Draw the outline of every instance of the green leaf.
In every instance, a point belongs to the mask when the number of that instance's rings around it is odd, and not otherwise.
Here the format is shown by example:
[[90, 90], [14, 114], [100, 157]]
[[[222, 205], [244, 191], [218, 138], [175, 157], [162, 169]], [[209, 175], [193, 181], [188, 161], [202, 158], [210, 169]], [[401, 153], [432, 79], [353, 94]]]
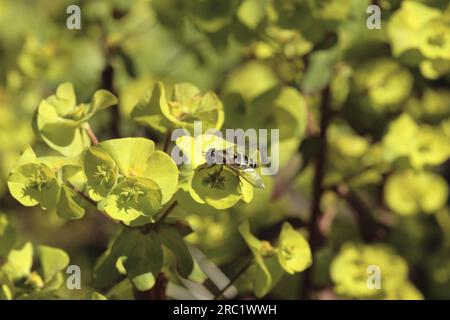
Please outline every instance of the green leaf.
[[302, 271], [309, 267], [312, 263], [312, 256], [310, 246], [303, 236], [298, 232], [286, 221], [283, 225], [279, 238], [279, 243], [277, 252], [279, 263], [285, 271], [291, 274]]
[[123, 221], [131, 221], [143, 215], [147, 216], [151, 216], [158, 212], [162, 205], [161, 203], [162, 197], [161, 190], [155, 182], [151, 180], [140, 178], [130, 178], [118, 184], [101, 204], [104, 210], [111, 218]]
[[[170, 200], [176, 190], [178, 183], [178, 169], [172, 158], [164, 152], [155, 150], [155, 146], [153, 141], [142, 138], [123, 138], [104, 141], [95, 147], [107, 152], [119, 169], [119, 173], [128, 178], [142, 178], [152, 181], [157, 184], [162, 195], [161, 203], [163, 204]], [[97, 165], [94, 166], [93, 158], [89, 156], [84, 167], [86, 175], [90, 181], [95, 180]], [[107, 156], [103, 156], [102, 165], [109, 170], [113, 166], [112, 162], [104, 162]], [[96, 153], [96, 157], [100, 157], [100, 153]]]
[[33, 261], [33, 248], [30, 242], [26, 242], [22, 248], [10, 251], [8, 256], [7, 261], [2, 268], [2, 270], [8, 277], [11, 281], [15, 281], [25, 277], [30, 273]]
[[325, 2], [320, 2], [312, 0], [307, 0], [315, 16], [319, 17], [321, 19], [333, 21], [342, 21], [346, 19], [350, 11], [353, 1], [349, 0], [329, 0]]
[[41, 245], [38, 248], [38, 253], [44, 277], [44, 281], [47, 282], [55, 276], [59, 272], [65, 269], [69, 264], [70, 259], [67, 253], [60, 249]]
[[399, 285], [392, 288], [390, 286], [386, 291], [386, 300], [422, 300], [425, 298], [424, 297], [420, 291], [410, 282], [409, 281], [405, 281]]
[[45, 293], [48, 295], [53, 296], [53, 292], [60, 289], [61, 287], [65, 282], [64, 276], [63, 276], [62, 272], [57, 272], [54, 276], [45, 283], [45, 286], [42, 291], [43, 295]]
[[[36, 127], [39, 132], [41, 138], [53, 149], [69, 157], [73, 157], [81, 154], [85, 146], [89, 146], [90, 142], [84, 131], [79, 130], [81, 123], [79, 120], [67, 119], [58, 114], [57, 108], [46, 100], [44, 100], [38, 105], [36, 120]], [[80, 110], [84, 109], [83, 105]]]
[[108, 153], [116, 163], [121, 173], [128, 177], [134, 176], [141, 177], [147, 166], [147, 161], [155, 150], [155, 145], [153, 141], [145, 138], [123, 138], [119, 139], [106, 140], [95, 146], [102, 149]]
[[[283, 269], [278, 261], [280, 258], [275, 255], [276, 251], [268, 241], [262, 241], [256, 238], [251, 232], [249, 223], [246, 221], [239, 225], [239, 232], [252, 252], [256, 263], [256, 269], [254, 281], [254, 292], [257, 297], [263, 297], [272, 289], [281, 278], [283, 273]], [[291, 269], [294, 266], [290, 265]]]
[[86, 300], [108, 300], [105, 296], [95, 291], [91, 292], [91, 293], [87, 295]]
[[161, 203], [164, 204], [168, 202], [172, 197], [176, 190], [178, 185], [178, 170], [177, 166], [173, 160], [169, 155], [164, 152], [160, 151], [156, 151], [151, 154], [146, 163], [146, 167], [143, 173], [143, 177], [153, 180], [161, 189], [162, 196]]
[[126, 275], [127, 273], [126, 268], [125, 270], [124, 262], [125, 262], [127, 257], [126, 256], [122, 256], [117, 259], [115, 266], [118, 272], [122, 275]]
[[132, 118], [140, 123], [144, 123], [157, 130], [161, 132], [166, 132], [168, 127], [169, 127], [170, 123], [163, 115], [160, 108], [166, 108], [167, 100], [164, 88], [162, 83], [159, 82], [154, 85], [152, 89], [147, 92], [144, 96], [134, 108], [131, 114]]
[[440, 11], [436, 9], [415, 1], [403, 1], [401, 8], [394, 13], [388, 23], [388, 35], [389, 35], [394, 56], [398, 56], [407, 50], [419, 48], [421, 38], [418, 35], [428, 22], [440, 16], [441, 15]]
[[204, 130], [211, 128], [219, 129], [222, 126], [224, 118], [223, 106], [219, 98], [213, 92], [207, 92], [203, 97], [195, 86], [186, 83], [174, 85], [173, 97], [171, 101], [167, 101], [163, 84], [158, 82], [149, 93], [147, 93], [136, 106], [131, 115], [134, 119], [140, 122], [145, 123], [158, 130], [164, 132], [171, 126], [193, 129], [193, 125], [194, 121], [202, 121], [202, 125]]
[[426, 78], [434, 80], [450, 72], [450, 61], [446, 60], [436, 59], [438, 60], [423, 60], [420, 64], [420, 70], [423, 76]]
[[12, 226], [8, 220], [6, 215], [4, 214], [0, 214], [0, 259], [5, 258], [7, 257], [9, 252], [11, 251], [15, 244], [17, 237], [16, 231], [15, 230]]
[[427, 165], [438, 165], [445, 161], [450, 156], [450, 149], [446, 140], [441, 131], [426, 125], [418, 126], [408, 113], [404, 113], [390, 124], [388, 132], [383, 139], [383, 145], [386, 159], [392, 161], [403, 156], [409, 158], [412, 166], [419, 169]]
[[390, 123], [388, 133], [384, 136], [383, 140], [383, 144], [385, 152], [386, 158], [391, 161], [399, 157], [404, 156], [408, 156], [411, 151], [411, 142], [417, 135], [418, 128], [416, 124], [409, 114], [404, 113], [395, 120]]
[[91, 104], [76, 104], [76, 99], [72, 83], [64, 83], [57, 87], [56, 94], [44, 99], [39, 105], [33, 119], [33, 125], [39, 136], [53, 149], [69, 157], [73, 157], [82, 153], [86, 147], [89, 147], [91, 142], [84, 129], [83, 124], [90, 119], [96, 111], [117, 103], [117, 99], [109, 92], [105, 90], [100, 90], [96, 91]]
[[[75, 180], [71, 179], [76, 176], [77, 180], [80, 176], [81, 170], [80, 161], [80, 157], [75, 157], [53, 156], [45, 156], [37, 158], [38, 162], [39, 162], [49, 167], [52, 171], [56, 173], [57, 171], [62, 170], [63, 178], [72, 180], [75, 184]], [[82, 183], [84, 184], [85, 182], [83, 179]]]
[[254, 280], [254, 292], [256, 297], [261, 298], [265, 296], [281, 279], [283, 274], [283, 270], [275, 256], [266, 257], [263, 262], [257, 263], [257, 267]]
[[127, 275], [139, 291], [144, 291], [151, 289], [155, 283], [155, 279], [161, 270], [163, 263], [163, 253], [161, 243], [156, 235], [151, 233], [144, 235], [138, 231], [132, 231], [132, 236], [133, 246], [130, 251], [126, 253], [127, 258], [124, 263], [124, 265], [127, 271]]
[[32, 287], [34, 289], [41, 289], [45, 286], [44, 282], [41, 277], [37, 272], [33, 271], [28, 276], [25, 281], [25, 284]]
[[250, 101], [265, 92], [273, 88], [279, 84], [277, 77], [273, 70], [267, 65], [258, 61], [251, 61], [241, 66], [230, 73], [225, 85], [225, 90], [227, 94], [238, 93], [243, 97], [245, 101]]
[[126, 258], [127, 253], [131, 250], [134, 245], [134, 241], [132, 237], [131, 229], [122, 228], [116, 236], [111, 241], [108, 248], [98, 260], [94, 269], [94, 287], [100, 289], [105, 289], [116, 283], [120, 275], [118, 270], [116, 267], [118, 259], [122, 259]]
[[[254, 198], [255, 193], [255, 189], [254, 186], [242, 178], [238, 178], [240, 179], [241, 195], [241, 199], [246, 203], [251, 203]], [[260, 190], [265, 188], [265, 186], [261, 178], [261, 180], [255, 183], [259, 183], [258, 188]], [[258, 172], [254, 174], [258, 175]]]
[[40, 204], [42, 208], [47, 209], [55, 207], [58, 199], [60, 188], [54, 175], [50, 168], [43, 164], [31, 163], [27, 163], [14, 170], [8, 177], [8, 185], [11, 195], [24, 206], [33, 206]]
[[411, 164], [416, 168], [422, 168], [428, 165], [435, 166], [445, 162], [450, 156], [450, 145], [447, 139], [443, 136], [441, 131], [431, 126], [424, 125], [419, 128], [418, 133], [413, 142], [413, 149], [411, 150], [410, 157]]
[[446, 117], [450, 115], [450, 110], [448, 107], [447, 103], [450, 99], [450, 91], [444, 89], [440, 89], [426, 88], [423, 94], [419, 111], [422, 118], [433, 120], [436, 119], [441, 119]]
[[430, 59], [441, 59], [450, 60], [450, 27], [448, 23], [443, 19], [430, 21], [421, 31], [419, 35], [420, 39], [419, 47], [422, 54], [426, 57]]
[[233, 1], [223, 0], [206, 0], [199, 3], [192, 7], [191, 18], [195, 25], [200, 29], [206, 32], [211, 33], [217, 32], [224, 28], [231, 21], [233, 12]]
[[67, 186], [63, 185], [60, 192], [57, 208], [57, 212], [58, 216], [64, 219], [69, 219], [71, 220], [84, 218], [83, 217], [85, 213], [85, 210], [83, 206], [83, 200], [78, 194], [73, 191]]
[[194, 262], [193, 269], [191, 273], [188, 277], [188, 279], [194, 282], [201, 283], [202, 283], [208, 278], [206, 274], [203, 272], [198, 263], [194, 260]]
[[113, 158], [105, 151], [97, 147], [91, 147], [85, 152], [83, 160], [83, 169], [86, 176], [89, 189], [88, 193], [91, 198], [96, 201], [99, 201], [105, 198], [116, 184], [118, 176], [118, 168]]
[[172, 101], [176, 101], [182, 105], [183, 106], [189, 106], [189, 104], [193, 103], [193, 97], [199, 96], [200, 95], [200, 91], [195, 85], [188, 83], [182, 83], [174, 86], [172, 96]]
[[356, 134], [351, 130], [346, 127], [336, 126], [330, 126], [328, 133], [328, 137], [330, 144], [334, 146], [344, 157], [353, 158], [357, 158], [361, 157], [366, 154], [369, 150], [370, 146], [368, 139]]
[[102, 89], [95, 92], [91, 102], [91, 106], [94, 110], [94, 112], [100, 110], [102, 110], [109, 107], [117, 104], [118, 103], [118, 99], [110, 92]]
[[203, 95], [200, 94], [198, 88], [188, 83], [184, 83], [175, 85], [172, 100], [165, 104], [160, 105], [163, 114], [174, 126], [193, 130], [195, 121], [201, 121], [203, 130], [207, 130], [212, 128], [219, 129], [222, 127], [224, 120], [224, 116], [223, 105], [217, 95], [211, 92], [208, 92]]
[[259, 260], [257, 260], [255, 275], [254, 276], [253, 289], [256, 297], [260, 298], [264, 296], [269, 292], [272, 287], [273, 283], [272, 282], [272, 277], [265, 263]]
[[220, 164], [211, 168], [199, 168], [194, 174], [192, 180], [190, 193], [194, 200], [200, 199], [202, 201], [215, 208], [220, 210], [229, 208], [235, 205], [243, 196], [239, 178], [236, 173], [233, 172], [224, 166], [222, 172], [220, 169]]
[[145, 291], [151, 289], [154, 285], [156, 276], [159, 274], [163, 261], [161, 242], [152, 234], [142, 234], [139, 230], [127, 228], [122, 230], [120, 234], [97, 263], [94, 277], [96, 287], [101, 288], [107, 288], [118, 281], [120, 274], [126, 275], [138, 290]]
[[177, 269], [182, 277], [186, 278], [192, 273], [194, 266], [194, 262], [192, 257], [185, 242], [180, 234], [176, 228], [167, 225], [163, 225], [158, 228], [157, 235], [162, 244], [170, 250], [177, 259]]
[[[334, 291], [339, 295], [345, 297], [367, 299], [383, 297], [387, 291], [396, 291], [401, 288], [407, 279], [408, 271], [408, 266], [405, 260], [399, 256], [389, 247], [383, 244], [371, 245], [366, 245], [350, 243], [345, 243], [341, 248], [338, 255], [334, 259], [331, 264], [330, 273], [331, 278], [335, 285]], [[375, 290], [367, 285], [368, 278], [371, 274], [366, 271], [368, 267], [373, 265], [377, 266], [381, 269], [382, 281], [380, 290]]]
[[261, 257], [268, 252], [271, 251], [270, 247], [271, 249], [270, 243], [262, 241], [258, 239], [251, 233], [250, 226], [248, 222], [249, 221], [246, 221], [239, 225], [239, 232], [254, 255], [256, 259], [256, 257]]
[[290, 87], [279, 87], [259, 96], [252, 102], [247, 121], [260, 122], [259, 127], [264, 128], [272, 128], [280, 130], [280, 138], [282, 140], [294, 137], [303, 137], [306, 129], [306, 116], [307, 110], [305, 98], [297, 90]]
[[309, 66], [302, 80], [301, 85], [302, 89], [307, 93], [313, 93], [322, 90], [330, 82], [333, 72], [334, 66], [337, 60], [338, 56], [338, 52], [337, 48], [332, 48], [332, 49], [316, 51], [310, 55], [309, 62]]
[[29, 163], [36, 163], [38, 162], [37, 157], [31, 146], [28, 145], [24, 147], [19, 158], [14, 164], [14, 166], [11, 172], [23, 165]]
[[247, 27], [251, 29], [255, 29], [258, 25], [264, 18], [266, 14], [266, 9], [268, 1], [264, 0], [244, 0], [239, 7], [237, 11], [237, 15], [241, 22], [243, 22]]
[[392, 210], [401, 215], [410, 215], [415, 214], [421, 211], [427, 213], [433, 213], [444, 207], [447, 201], [449, 192], [447, 183], [441, 176], [428, 172], [418, 172], [416, 173], [411, 170], [403, 170], [405, 171], [397, 172], [389, 177], [386, 183], [385, 190], [385, 198], [388, 205]]
[[399, 104], [407, 98], [411, 92], [413, 84], [413, 77], [408, 70], [393, 60], [385, 58], [381, 58], [364, 64], [355, 71], [355, 86], [359, 93], [364, 94], [368, 92], [370, 100], [376, 109], [388, 109], [397, 110]]
[[59, 100], [63, 100], [61, 101], [65, 102], [60, 104], [65, 107], [62, 109], [58, 109], [59, 113], [63, 114], [67, 112], [76, 105], [76, 97], [74, 89], [73, 84], [69, 82], [62, 83], [64, 84], [59, 85], [56, 91], [56, 98]]
[[7, 286], [9, 285], [4, 284], [0, 284], [0, 300], [11, 300], [13, 299], [13, 295], [11, 289]]
[[154, 275], [151, 271], [146, 273], [140, 273], [131, 278], [131, 280], [136, 289], [140, 291], [146, 291], [151, 289], [155, 284], [156, 280]]

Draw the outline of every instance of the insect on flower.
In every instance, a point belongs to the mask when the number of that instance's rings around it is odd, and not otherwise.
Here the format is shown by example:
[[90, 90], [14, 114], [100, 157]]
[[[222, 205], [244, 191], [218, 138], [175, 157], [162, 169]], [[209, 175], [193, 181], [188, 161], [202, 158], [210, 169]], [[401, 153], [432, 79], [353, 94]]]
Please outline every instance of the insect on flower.
[[263, 189], [265, 186], [260, 175], [254, 170], [259, 167], [257, 163], [252, 159], [243, 154], [235, 152], [234, 150], [228, 149], [220, 150], [213, 148], [206, 151], [205, 156], [206, 163], [202, 164], [198, 169], [201, 170], [212, 167], [216, 166], [220, 166], [218, 173], [219, 177], [222, 171], [224, 166], [228, 168], [233, 172], [236, 173], [239, 179], [242, 178], [255, 187]]

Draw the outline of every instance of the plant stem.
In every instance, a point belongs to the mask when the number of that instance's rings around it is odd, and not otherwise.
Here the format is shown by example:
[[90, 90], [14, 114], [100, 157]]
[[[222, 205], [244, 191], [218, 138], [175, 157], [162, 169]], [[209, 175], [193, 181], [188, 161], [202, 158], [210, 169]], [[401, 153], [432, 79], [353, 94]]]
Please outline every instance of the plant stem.
[[97, 137], [88, 123], [86, 123], [86, 125], [85, 130], [89, 137], [92, 143], [92, 145], [96, 145], [100, 142], [99, 141]]
[[308, 104], [306, 106], [307, 124], [307, 132], [308, 136], [314, 136], [318, 134], [319, 133], [319, 129], [316, 124], [315, 121], [314, 117]]
[[[331, 98], [330, 87], [328, 86], [322, 90], [321, 111], [320, 128], [319, 139], [320, 137], [318, 153], [316, 157], [313, 185], [313, 193], [312, 198], [310, 219], [308, 223], [309, 239], [314, 261], [314, 256], [315, 250], [320, 246], [321, 236], [318, 223], [321, 215], [320, 203], [324, 190], [323, 184], [326, 168], [327, 144], [327, 131], [331, 118], [331, 111], [330, 106]], [[313, 268], [311, 267], [304, 271], [304, 275], [303, 284], [301, 288], [300, 297], [303, 299], [309, 299], [312, 284]]]
[[[114, 87], [114, 69], [110, 61], [108, 61], [102, 73], [102, 87], [117, 96], [117, 93]], [[121, 136], [120, 129], [121, 116], [120, 115], [119, 107], [116, 103], [116, 105], [110, 107], [109, 110], [111, 117], [110, 130], [113, 137], [117, 138]]]
[[358, 224], [361, 235], [364, 241], [370, 243], [378, 240], [387, 234], [388, 228], [386, 225], [382, 224], [376, 220], [373, 216], [371, 212], [372, 211], [366, 204], [349, 186], [344, 184], [340, 184], [332, 189], [338, 196], [347, 202], [348, 206], [352, 209], [355, 214], [356, 219]]
[[214, 298], [214, 300], [218, 300], [237, 280], [244, 274], [253, 263], [253, 259], [250, 259], [235, 275], [234, 277], [230, 279], [229, 283], [223, 288], [219, 291], [219, 292]]
[[86, 200], [91, 204], [95, 206], [97, 206], [97, 203], [87, 195], [83, 192], [77, 188], [71, 183], [69, 181], [65, 181], [65, 184], [73, 191]]
[[92, 199], [91, 198], [68, 181], [65, 181], [66, 186], [68, 186], [72, 191], [76, 193], [92, 205], [94, 206], [97, 211], [101, 213], [106, 217], [113, 222], [117, 224], [119, 222], [113, 219], [103, 211], [98, 209], [97, 204], [97, 202]]
[[178, 204], [178, 202], [176, 201], [174, 201], [161, 215], [157, 221], [153, 226], [155, 229], [159, 227], [160, 225], [165, 219], [175, 208]]
[[[105, 58], [105, 65], [102, 71], [101, 76], [101, 88], [105, 89], [117, 96], [117, 92], [114, 85], [114, 79], [115, 71], [113, 65], [113, 58], [116, 54], [116, 48], [113, 47], [108, 43], [106, 29], [104, 25], [100, 23], [101, 38], [101, 42]], [[120, 131], [120, 124], [121, 120], [120, 113], [118, 104], [108, 108], [111, 116], [110, 130], [113, 137], [117, 138], [121, 136]]]
[[171, 140], [172, 130], [173, 132], [172, 128], [169, 128], [166, 133], [164, 142], [163, 151], [167, 153]]

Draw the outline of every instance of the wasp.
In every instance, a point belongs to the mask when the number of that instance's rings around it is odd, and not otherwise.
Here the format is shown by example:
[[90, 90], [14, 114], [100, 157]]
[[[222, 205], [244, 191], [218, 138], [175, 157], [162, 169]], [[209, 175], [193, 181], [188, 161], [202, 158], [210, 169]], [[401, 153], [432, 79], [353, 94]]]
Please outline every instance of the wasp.
[[256, 188], [266, 188], [262, 180], [262, 179], [256, 171], [258, 164], [252, 159], [243, 154], [229, 150], [231, 149], [221, 150], [212, 148], [206, 151], [205, 156], [206, 163], [200, 166], [199, 170], [212, 167], [218, 165], [220, 166], [219, 170], [209, 176], [209, 181], [212, 182], [212, 188], [216, 184], [216, 180], [219, 184], [223, 184], [223, 180], [221, 180], [221, 173], [224, 167], [225, 166], [238, 175], [240, 183], [242, 178]]

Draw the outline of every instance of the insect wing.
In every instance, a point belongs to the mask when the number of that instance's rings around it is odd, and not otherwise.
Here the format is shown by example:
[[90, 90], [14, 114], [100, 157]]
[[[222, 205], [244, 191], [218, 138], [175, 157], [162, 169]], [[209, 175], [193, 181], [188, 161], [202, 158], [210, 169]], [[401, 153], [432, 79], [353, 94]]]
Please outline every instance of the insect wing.
[[259, 188], [264, 189], [265, 187], [261, 177], [259, 175], [253, 168], [243, 168], [236, 166], [228, 166], [233, 170], [239, 174], [239, 177], [243, 178], [245, 180], [253, 186], [257, 188]]

